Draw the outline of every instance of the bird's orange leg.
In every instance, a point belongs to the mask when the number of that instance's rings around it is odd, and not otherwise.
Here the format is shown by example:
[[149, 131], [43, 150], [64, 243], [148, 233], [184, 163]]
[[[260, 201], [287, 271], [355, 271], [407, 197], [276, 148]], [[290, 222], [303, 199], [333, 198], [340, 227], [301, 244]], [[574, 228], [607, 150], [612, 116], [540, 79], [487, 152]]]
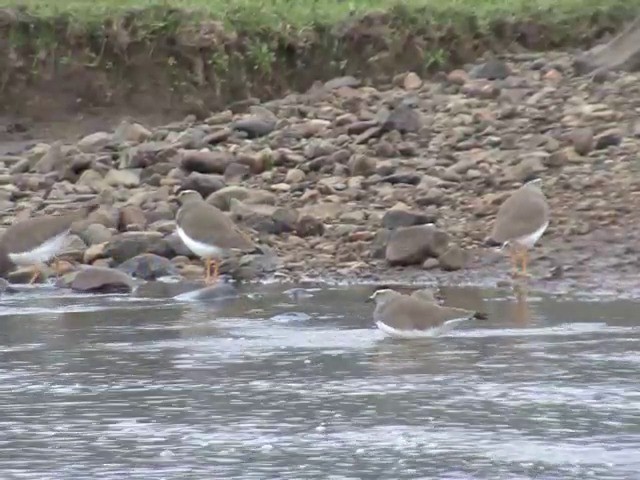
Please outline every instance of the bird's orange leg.
[[218, 279], [219, 271], [219, 266], [218, 261], [214, 259], [214, 260], [210, 261], [213, 263], [214, 270], [213, 271], [213, 275], [209, 277], [209, 281], [208, 283], [212, 285], [216, 283]]
[[512, 276], [517, 278], [518, 274], [518, 258], [517, 251], [510, 249], [509, 250], [509, 255], [512, 266]]
[[522, 258], [522, 273], [524, 277], [528, 276], [527, 269], [528, 254], [526, 250], [527, 249], [523, 249], [521, 256]]
[[30, 285], [34, 283], [38, 279], [41, 274], [40, 270], [38, 269], [36, 269], [34, 273], [29, 282]]
[[53, 260], [52, 264], [52, 268], [57, 276], [59, 276], [61, 275], [60, 266], [60, 262], [58, 258], [59, 257], [54, 257]]
[[210, 280], [210, 271], [211, 261], [209, 258], [205, 258], [205, 283], [208, 284]]

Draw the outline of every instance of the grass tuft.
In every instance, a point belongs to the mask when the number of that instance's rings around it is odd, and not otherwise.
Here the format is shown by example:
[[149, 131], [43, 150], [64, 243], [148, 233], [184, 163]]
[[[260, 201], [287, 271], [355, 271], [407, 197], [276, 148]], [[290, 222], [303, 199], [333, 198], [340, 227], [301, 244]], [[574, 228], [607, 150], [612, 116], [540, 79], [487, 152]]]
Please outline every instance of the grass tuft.
[[141, 88], [161, 93], [167, 90], [194, 99], [206, 98], [208, 104], [253, 96], [270, 96], [290, 90], [305, 90], [315, 81], [342, 75], [357, 75], [377, 81], [387, 81], [400, 71], [412, 70], [421, 75], [473, 61], [487, 50], [506, 50], [515, 42], [530, 50], [582, 45], [616, 30], [622, 23], [640, 13], [640, 0], [157, 0], [0, 0], [0, 51], [0, 101], [19, 97], [18, 93], [35, 86], [34, 78], [57, 78], [65, 72], [76, 83], [68, 84], [75, 98], [78, 92], [96, 104], [122, 90], [124, 102]]
[[55, 17], [62, 14], [71, 15], [80, 21], [99, 22], [107, 16], [113, 16], [133, 10], [141, 10], [146, 12], [178, 9], [192, 12], [197, 16], [206, 15], [223, 21], [237, 28], [241, 26], [249, 30], [280, 28], [285, 24], [300, 28], [311, 25], [331, 25], [351, 17], [357, 17], [373, 11], [388, 11], [400, 5], [409, 14], [429, 13], [430, 22], [444, 22], [461, 15], [475, 17], [481, 22], [518, 17], [545, 17], [549, 23], [561, 22], [575, 18], [619, 9], [621, 14], [640, 11], [640, 0], [430, 0], [232, 0], [18, 0], [0, 0], [0, 7], [26, 8], [29, 12], [40, 17]]

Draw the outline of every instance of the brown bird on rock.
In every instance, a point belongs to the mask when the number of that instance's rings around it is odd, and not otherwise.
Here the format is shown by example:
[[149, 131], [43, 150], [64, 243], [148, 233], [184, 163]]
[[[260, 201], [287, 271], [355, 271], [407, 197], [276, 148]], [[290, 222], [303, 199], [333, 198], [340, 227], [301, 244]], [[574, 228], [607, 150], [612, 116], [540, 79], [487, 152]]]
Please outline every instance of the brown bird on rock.
[[[254, 251], [259, 249], [254, 243], [224, 212], [204, 201], [198, 192], [191, 190], [184, 190], [177, 196], [181, 205], [176, 218], [176, 229], [178, 235], [184, 243], [192, 252], [205, 260], [205, 282], [210, 285], [217, 281], [219, 270], [219, 260], [229, 251]], [[212, 263], [214, 267], [213, 276], [211, 274], [211, 267]]]
[[514, 274], [518, 275], [518, 259], [522, 267], [521, 274], [527, 276], [527, 270], [528, 250], [532, 248], [543, 234], [549, 225], [550, 211], [547, 201], [540, 187], [541, 179], [535, 179], [526, 183], [505, 200], [498, 210], [493, 229], [488, 241], [489, 245], [507, 247], [513, 264]]
[[[0, 239], [0, 246], [6, 253], [11, 262], [18, 266], [41, 265], [56, 257], [58, 253], [62, 250], [73, 223], [86, 217], [92, 211], [99, 207], [99, 202], [90, 202], [75, 212], [59, 215], [44, 215], [23, 220], [19, 219], [6, 230]], [[34, 283], [42, 272], [37, 268], [29, 283]], [[53, 270], [59, 275], [57, 258]]]

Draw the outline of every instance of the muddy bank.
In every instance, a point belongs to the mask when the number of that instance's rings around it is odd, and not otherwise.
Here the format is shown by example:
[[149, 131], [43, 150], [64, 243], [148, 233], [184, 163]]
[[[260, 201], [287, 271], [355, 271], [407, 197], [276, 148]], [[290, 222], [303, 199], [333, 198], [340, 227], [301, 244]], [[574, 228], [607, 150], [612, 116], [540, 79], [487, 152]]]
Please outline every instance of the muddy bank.
[[[38, 215], [76, 208], [80, 202], [99, 194], [103, 207], [75, 225], [65, 256], [69, 262], [119, 268], [133, 276], [149, 279], [165, 275], [202, 278], [202, 265], [175, 235], [176, 194], [191, 188], [229, 215], [264, 247], [264, 254], [229, 258], [220, 270], [240, 280], [271, 279], [286, 281], [323, 278], [344, 281], [493, 283], [508, 279], [508, 259], [483, 245], [498, 207], [510, 192], [532, 176], [540, 176], [552, 211], [551, 224], [533, 253], [531, 288], [632, 288], [639, 268], [638, 204], [640, 192], [637, 153], [640, 149], [640, 85], [637, 73], [610, 73], [596, 80], [574, 75], [570, 54], [555, 52], [518, 54], [449, 71], [443, 78], [429, 80], [412, 71], [395, 77], [392, 87], [376, 89], [353, 77], [338, 77], [312, 89], [254, 106], [245, 114], [223, 109], [200, 121], [195, 116], [154, 128], [125, 120], [113, 131], [97, 131], [75, 142], [43, 143], [2, 157], [0, 203], [5, 227], [26, 207]], [[17, 271], [4, 259], [3, 272], [12, 281], [24, 281], [32, 272]]]
[[[85, 19], [80, 15], [45, 16], [27, 9], [0, 9], [0, 114], [5, 115], [3, 131], [16, 134], [43, 126], [41, 122], [67, 122], [72, 118], [81, 123], [97, 118], [111, 119], [133, 114], [138, 120], [173, 119], [192, 113], [202, 120], [212, 112], [230, 106], [235, 113], [246, 110], [247, 102], [277, 98], [291, 91], [306, 91], [312, 84], [342, 75], [355, 75], [378, 88], [390, 85], [398, 72], [413, 71], [420, 76], [477, 61], [484, 53], [577, 47], [584, 48], [616, 31], [638, 8], [628, 2], [613, 2], [605, 8], [592, 11], [581, 7], [571, 14], [559, 10], [558, 14], [516, 12], [509, 18], [488, 17], [452, 10], [447, 12], [401, 7], [347, 18], [334, 24], [323, 23], [322, 19], [303, 25], [264, 25], [229, 16], [222, 21], [202, 14], [170, 8], [139, 9], [117, 13], [98, 21]], [[67, 130], [58, 124], [51, 135], [60, 135]], [[43, 137], [34, 131], [33, 138]]]

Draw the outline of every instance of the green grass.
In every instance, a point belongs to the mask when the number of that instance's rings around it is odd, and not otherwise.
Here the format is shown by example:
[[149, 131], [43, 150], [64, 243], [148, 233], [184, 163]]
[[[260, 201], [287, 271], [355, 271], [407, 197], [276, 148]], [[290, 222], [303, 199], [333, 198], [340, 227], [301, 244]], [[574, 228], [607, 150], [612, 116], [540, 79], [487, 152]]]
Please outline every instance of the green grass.
[[[0, 91], [2, 79], [39, 78], [42, 72], [50, 73], [50, 60], [60, 65], [80, 66], [88, 72], [108, 72], [107, 80], [116, 92], [129, 74], [138, 72], [157, 77], [158, 89], [169, 84], [172, 92], [185, 92], [200, 99], [200, 92], [222, 103], [252, 95], [265, 99], [289, 90], [306, 90], [313, 81], [347, 73], [376, 78], [399, 71], [413, 70], [420, 74], [474, 60], [485, 50], [506, 48], [516, 37], [528, 39], [530, 31], [535, 48], [556, 47], [575, 43], [618, 27], [624, 21], [640, 13], [640, 0], [0, 0], [0, 8], [20, 8], [30, 13], [1, 33], [10, 40], [0, 47], [0, 53], [18, 55], [20, 60], [15, 62], [19, 75], [0, 75]], [[356, 21], [371, 12], [389, 12], [380, 28], [366, 33], [367, 21]], [[200, 39], [201, 22], [208, 18], [221, 21], [225, 29], [210, 28]], [[351, 18], [355, 19], [351, 28], [332, 28]], [[203, 81], [211, 81], [216, 91], [201, 88]], [[193, 39], [203, 41], [195, 55]]]
[[204, 14], [234, 24], [238, 22], [255, 24], [265, 27], [276, 27], [284, 23], [296, 27], [317, 24], [332, 24], [353, 15], [357, 16], [375, 10], [388, 10], [401, 3], [409, 13], [425, 8], [429, 10], [431, 21], [444, 20], [457, 14], [474, 15], [481, 21], [489, 21], [497, 18], [534, 16], [547, 19], [551, 23], [610, 10], [619, 6], [626, 11], [640, 11], [640, 0], [406, 0], [399, 2], [395, 0], [174, 0], [170, 1], [162, 0], [0, 0], [0, 7], [11, 7], [24, 6], [32, 13], [42, 17], [56, 16], [60, 14], [71, 14], [79, 20], [97, 20], [106, 16], [112, 16], [127, 10], [152, 7], [177, 8]]

